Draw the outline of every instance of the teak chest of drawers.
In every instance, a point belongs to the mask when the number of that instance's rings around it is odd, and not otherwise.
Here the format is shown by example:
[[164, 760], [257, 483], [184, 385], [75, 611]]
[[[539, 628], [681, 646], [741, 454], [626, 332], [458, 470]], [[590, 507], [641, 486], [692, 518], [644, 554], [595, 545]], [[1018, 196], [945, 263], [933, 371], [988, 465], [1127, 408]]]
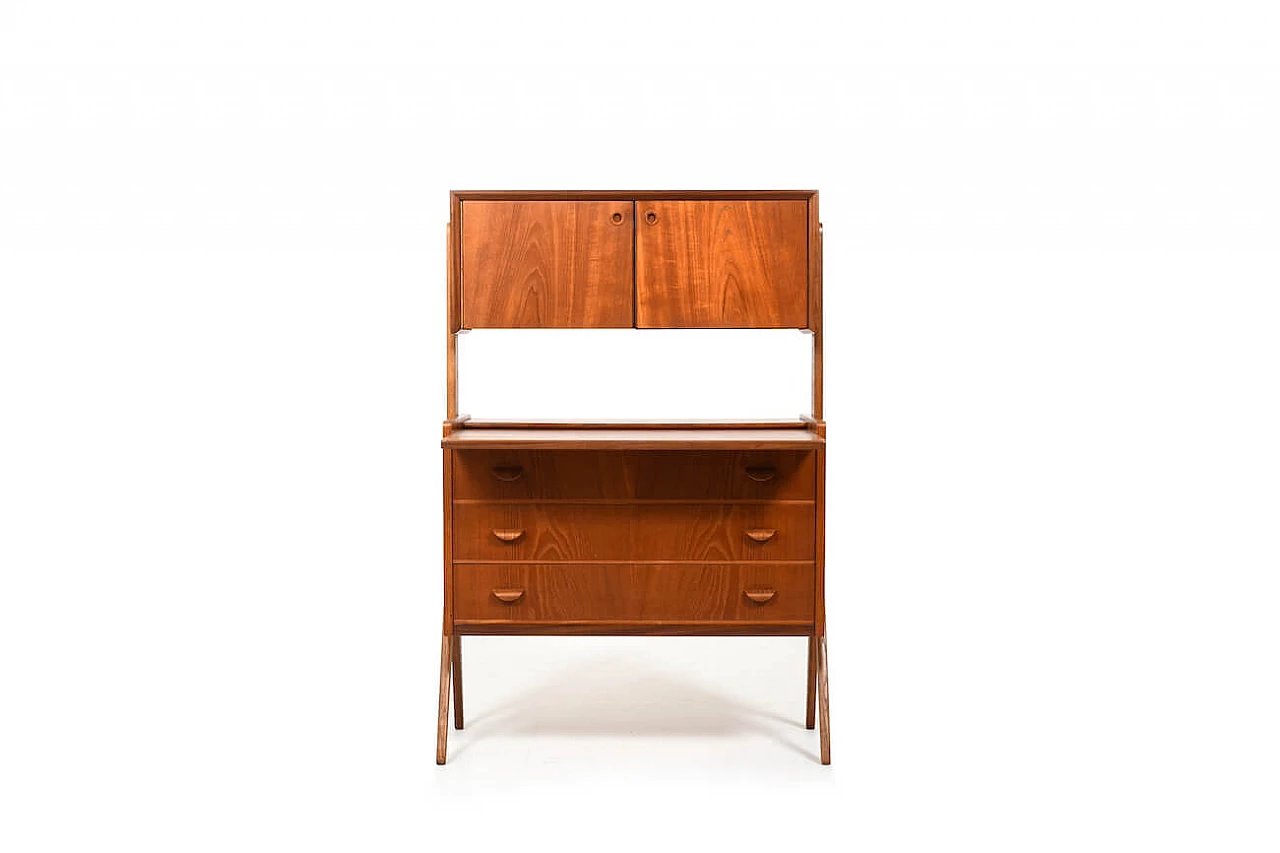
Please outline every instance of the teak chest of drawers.
[[[825, 423], [822, 418], [821, 231], [815, 191], [696, 192], [453, 192], [448, 237], [447, 419], [443, 425], [444, 596], [437, 762], [445, 764], [451, 688], [455, 728], [463, 728], [461, 636], [471, 634], [799, 635], [809, 637], [806, 726], [820, 725], [819, 760], [830, 763], [824, 594], [825, 492]], [[777, 422], [609, 423], [520, 423], [477, 420], [457, 413], [457, 334], [471, 328], [797, 328], [813, 334], [813, 415]]]

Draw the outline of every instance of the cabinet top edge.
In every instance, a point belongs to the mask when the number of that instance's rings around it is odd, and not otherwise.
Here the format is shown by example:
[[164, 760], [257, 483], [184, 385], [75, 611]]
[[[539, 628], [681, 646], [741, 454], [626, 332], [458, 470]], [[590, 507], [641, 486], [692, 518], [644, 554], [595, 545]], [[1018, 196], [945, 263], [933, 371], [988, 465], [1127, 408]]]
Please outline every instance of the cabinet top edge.
[[558, 429], [536, 428], [468, 428], [463, 427], [443, 437], [441, 447], [453, 449], [605, 450], [795, 450], [812, 449], [825, 444], [825, 438], [808, 429], [796, 428], [754, 429], [656, 429], [572, 428]]
[[647, 200], [817, 200], [818, 190], [590, 190], [454, 190], [450, 192], [451, 202], [475, 201], [604, 200], [614, 201]]

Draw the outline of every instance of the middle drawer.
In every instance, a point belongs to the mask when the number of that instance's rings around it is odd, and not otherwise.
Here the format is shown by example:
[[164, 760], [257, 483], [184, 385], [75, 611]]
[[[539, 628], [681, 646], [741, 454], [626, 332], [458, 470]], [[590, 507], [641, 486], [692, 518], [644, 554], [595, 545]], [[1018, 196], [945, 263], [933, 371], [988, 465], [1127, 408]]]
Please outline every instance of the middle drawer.
[[454, 504], [454, 559], [489, 561], [570, 561], [613, 560], [644, 561], [677, 560], [718, 561], [781, 560], [814, 560], [815, 520], [813, 503], [727, 504], [679, 503], [641, 504], [529, 503], [458, 503]]

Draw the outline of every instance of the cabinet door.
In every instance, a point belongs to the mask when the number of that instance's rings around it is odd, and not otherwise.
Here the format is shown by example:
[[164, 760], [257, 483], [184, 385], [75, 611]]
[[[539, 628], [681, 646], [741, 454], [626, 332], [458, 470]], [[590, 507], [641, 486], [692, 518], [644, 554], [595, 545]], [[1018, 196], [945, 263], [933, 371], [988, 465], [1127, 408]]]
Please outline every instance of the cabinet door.
[[633, 323], [633, 203], [629, 201], [604, 202], [544, 201], [464, 201], [462, 205], [461, 254], [461, 324], [464, 328], [597, 327], [631, 327]]
[[642, 201], [637, 203], [636, 276], [637, 326], [649, 328], [708, 327], [793, 328], [807, 326], [808, 282], [808, 206], [804, 200], [738, 200], [730, 201]]

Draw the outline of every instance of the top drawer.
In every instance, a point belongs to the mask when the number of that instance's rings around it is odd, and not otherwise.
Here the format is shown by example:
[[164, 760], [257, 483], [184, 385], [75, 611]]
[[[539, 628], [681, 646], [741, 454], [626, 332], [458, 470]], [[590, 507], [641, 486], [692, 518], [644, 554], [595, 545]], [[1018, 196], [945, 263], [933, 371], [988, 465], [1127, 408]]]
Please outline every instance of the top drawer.
[[566, 499], [791, 500], [814, 500], [814, 454], [810, 451], [638, 451], [632, 452], [455, 450], [454, 465], [454, 499], [506, 500], [559, 498]]

